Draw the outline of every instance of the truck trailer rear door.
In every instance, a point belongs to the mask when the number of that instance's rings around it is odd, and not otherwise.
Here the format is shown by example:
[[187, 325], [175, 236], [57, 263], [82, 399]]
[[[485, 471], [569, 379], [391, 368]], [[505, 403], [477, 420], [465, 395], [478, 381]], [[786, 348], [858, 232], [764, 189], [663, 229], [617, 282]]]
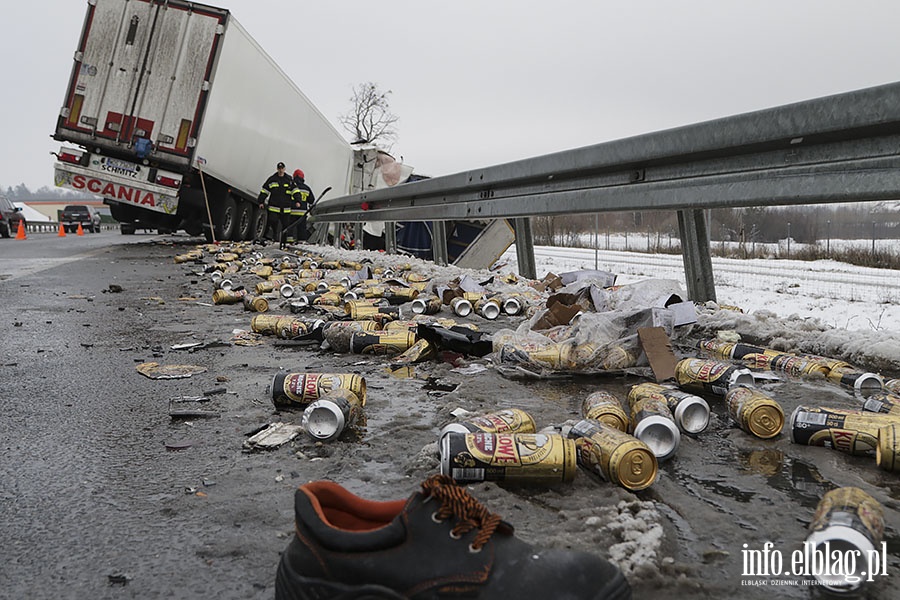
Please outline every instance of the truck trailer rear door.
[[56, 139], [99, 147], [109, 154], [141, 155], [151, 141], [155, 147], [158, 160], [188, 167], [196, 138], [219, 42], [228, 14], [226, 10], [186, 2], [155, 0], [96, 0], [89, 6], [64, 106], [57, 124]]

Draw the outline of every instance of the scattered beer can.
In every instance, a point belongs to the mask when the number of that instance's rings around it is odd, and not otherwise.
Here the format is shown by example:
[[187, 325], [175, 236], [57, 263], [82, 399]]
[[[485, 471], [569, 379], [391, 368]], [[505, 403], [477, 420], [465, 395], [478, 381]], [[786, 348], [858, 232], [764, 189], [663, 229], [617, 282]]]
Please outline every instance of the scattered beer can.
[[354, 320], [362, 320], [371, 319], [377, 315], [388, 315], [395, 320], [400, 319], [402, 314], [401, 308], [397, 306], [382, 306], [363, 300], [351, 300], [344, 303], [345, 312]]
[[436, 296], [432, 296], [427, 298], [417, 298], [412, 301], [411, 309], [413, 313], [418, 314], [432, 315], [437, 313], [441, 310], [442, 302], [440, 298]]
[[304, 407], [318, 399], [331, 390], [342, 388], [350, 390], [359, 398], [361, 407], [366, 405], [366, 380], [358, 375], [350, 374], [311, 373], [299, 372], [292, 373], [286, 372], [279, 372], [273, 377], [272, 388], [272, 394], [274, 405], [281, 407]]
[[440, 438], [450, 432], [463, 433], [474, 433], [478, 432], [497, 433], [536, 433], [536, 425], [533, 418], [526, 412], [520, 409], [504, 409], [469, 419], [465, 421], [447, 424], [440, 432]]
[[275, 325], [275, 335], [280, 338], [290, 340], [307, 335], [316, 329], [324, 325], [324, 321], [320, 319], [309, 319], [289, 316], [285, 316], [278, 319]]
[[887, 415], [857, 411], [840, 411], [833, 409], [805, 406], [801, 405], [796, 408], [790, 417], [791, 441], [800, 445], [822, 446], [853, 454], [865, 454], [875, 451], [878, 445], [877, 437], [880, 428], [895, 423], [897, 420]]
[[286, 317], [279, 315], [255, 315], [251, 320], [251, 331], [265, 335], [276, 335], [279, 320]]
[[883, 380], [881, 376], [877, 374], [863, 371], [857, 369], [851, 365], [842, 365], [829, 369], [827, 375], [827, 379], [844, 387], [854, 390], [854, 392], [864, 397], [882, 391], [883, 387]]
[[416, 343], [416, 333], [408, 331], [374, 332], [356, 332], [351, 335], [350, 342], [350, 352], [356, 354], [391, 355], [401, 354]]
[[242, 302], [243, 297], [246, 295], [246, 290], [230, 290], [218, 289], [214, 291], [212, 299], [215, 305], [230, 304], [236, 304]]
[[709, 339], [698, 342], [697, 347], [703, 354], [721, 360], [740, 360], [749, 354], [778, 354], [779, 352], [758, 346], [733, 342], [728, 342], [717, 339]]
[[887, 471], [894, 472], [900, 472], [900, 423], [893, 423], [882, 427], [878, 430], [876, 450], [876, 465]]
[[501, 307], [499, 301], [495, 299], [484, 297], [475, 302], [473, 307], [476, 313], [488, 320], [494, 320], [498, 318], [501, 313]]
[[450, 476], [459, 483], [466, 483], [486, 481], [499, 481], [546, 484], [572, 481], [577, 467], [575, 442], [558, 434], [518, 433], [491, 433], [483, 432], [469, 433], [449, 432], [440, 439], [441, 455], [441, 473]]
[[243, 305], [245, 310], [253, 312], [267, 312], [269, 307], [268, 300], [261, 296], [247, 294], [242, 298]]
[[362, 409], [359, 398], [350, 389], [338, 388], [329, 391], [306, 407], [302, 416], [301, 425], [311, 437], [321, 441], [331, 441], [338, 438], [347, 427], [351, 427], [358, 422]]
[[680, 434], [679, 429], [664, 398], [653, 395], [640, 395], [634, 396], [630, 394], [628, 398], [631, 409], [631, 415], [632, 434], [647, 445], [655, 455], [658, 461], [662, 461], [672, 457], [676, 452], [680, 442]]
[[863, 401], [862, 410], [869, 412], [892, 415], [896, 415], [900, 419], [900, 396], [885, 392], [879, 392], [871, 395]]
[[620, 400], [610, 393], [602, 390], [589, 394], [582, 403], [581, 412], [584, 419], [596, 420], [606, 424], [624, 432], [628, 432], [629, 418], [622, 406]]
[[646, 444], [633, 436], [599, 421], [585, 419], [576, 423], [568, 432], [568, 437], [575, 440], [577, 452], [577, 462], [583, 468], [614, 484], [633, 491], [640, 491], [652, 485], [656, 479], [658, 471], [658, 464], [656, 456]]
[[[886, 543], [882, 541], [885, 526], [883, 508], [877, 501], [861, 489], [854, 487], [843, 487], [827, 492], [821, 499], [809, 525], [810, 533], [803, 544], [806, 567], [811, 569], [810, 575], [815, 578], [822, 587], [833, 593], [852, 593], [860, 589], [864, 583], [873, 581], [875, 576], [888, 576]], [[852, 561], [840, 561], [845, 568], [832, 569], [835, 553], [845, 557], [849, 552], [856, 558]]]
[[452, 311], [457, 315], [461, 317], [466, 317], [472, 313], [473, 308], [470, 301], [463, 297], [456, 297], [451, 300], [450, 305]]
[[286, 282], [279, 287], [279, 293], [281, 297], [286, 298], [290, 298], [294, 296], [295, 290], [294, 286], [290, 283]]
[[785, 420], [782, 407], [775, 399], [757, 388], [741, 385], [728, 389], [725, 398], [730, 416], [741, 429], [757, 437], [764, 439], [770, 439], [780, 434], [783, 428]]
[[233, 290], [234, 285], [232, 280], [224, 277], [221, 273], [217, 272], [221, 276], [216, 280], [214, 280], [215, 284], [215, 289], [219, 289], [229, 291]]
[[515, 316], [520, 314], [524, 308], [524, 302], [516, 296], [509, 296], [504, 299], [502, 303], [502, 308], [504, 313], [510, 316]]
[[708, 403], [701, 397], [673, 388], [653, 383], [643, 383], [632, 387], [629, 393], [629, 402], [632, 395], [639, 397], [644, 396], [652, 397], [657, 396], [665, 401], [674, 418], [676, 423], [682, 432], [693, 434], [698, 434], [707, 428], [710, 418], [710, 409]]
[[680, 360], [676, 365], [676, 381], [681, 389], [711, 393], [720, 396], [724, 396], [730, 388], [739, 385], [752, 385], [754, 381], [750, 370], [727, 362], [693, 358]]
[[900, 395], [900, 378], [896, 378], [884, 382], [884, 390], [890, 392], [894, 394]]
[[819, 378], [826, 377], [828, 373], [828, 368], [818, 362], [805, 357], [789, 354], [774, 354], [749, 353], [744, 355], [742, 359], [748, 368], [780, 372], [795, 378]]

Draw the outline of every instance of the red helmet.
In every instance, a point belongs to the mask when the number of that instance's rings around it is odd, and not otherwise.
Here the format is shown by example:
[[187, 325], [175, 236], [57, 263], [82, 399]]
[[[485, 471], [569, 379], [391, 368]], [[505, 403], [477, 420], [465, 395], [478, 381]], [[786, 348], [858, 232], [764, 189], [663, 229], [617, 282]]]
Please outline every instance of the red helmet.
[[304, 173], [301, 169], [296, 169], [293, 173], [294, 178], [299, 178], [303, 179], [305, 178]]

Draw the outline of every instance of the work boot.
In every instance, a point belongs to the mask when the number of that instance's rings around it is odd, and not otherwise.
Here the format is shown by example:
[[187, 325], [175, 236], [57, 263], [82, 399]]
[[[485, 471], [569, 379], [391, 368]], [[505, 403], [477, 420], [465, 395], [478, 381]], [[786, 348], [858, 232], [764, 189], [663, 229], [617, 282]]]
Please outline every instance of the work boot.
[[322, 481], [302, 485], [295, 493], [296, 534], [281, 558], [276, 577], [276, 600], [376, 599], [385, 600], [449, 598], [567, 600], [631, 599], [631, 590], [621, 571], [611, 563], [590, 554], [570, 551], [537, 549], [513, 536], [513, 527], [490, 512], [446, 475], [433, 475], [422, 484], [422, 489], [407, 500], [379, 502], [359, 498], [334, 482]]

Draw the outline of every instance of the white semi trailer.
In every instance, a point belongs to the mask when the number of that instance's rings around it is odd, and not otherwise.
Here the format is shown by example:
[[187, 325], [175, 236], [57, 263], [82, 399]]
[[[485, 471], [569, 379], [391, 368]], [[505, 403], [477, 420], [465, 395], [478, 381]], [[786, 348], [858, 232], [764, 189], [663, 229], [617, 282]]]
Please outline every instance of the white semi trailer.
[[[101, 196], [126, 234], [138, 228], [182, 229], [193, 235], [214, 233], [217, 240], [257, 239], [265, 227], [266, 211], [258, 209], [256, 200], [262, 184], [280, 160], [286, 163], [289, 172], [301, 167], [315, 194], [330, 186], [334, 196], [358, 191], [371, 176], [363, 171], [369, 166], [374, 169], [374, 149], [355, 151], [350, 145], [226, 9], [181, 0], [90, 0], [65, 97], [53, 138], [67, 144], [60, 149], [55, 167], [55, 184]], [[215, 227], [210, 232], [208, 214]]]

